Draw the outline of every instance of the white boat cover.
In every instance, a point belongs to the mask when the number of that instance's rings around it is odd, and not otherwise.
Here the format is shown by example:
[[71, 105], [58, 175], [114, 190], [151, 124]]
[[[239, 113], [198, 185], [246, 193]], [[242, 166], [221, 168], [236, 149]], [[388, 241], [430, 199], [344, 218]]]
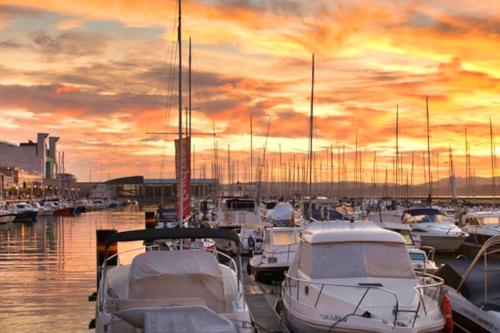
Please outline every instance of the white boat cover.
[[195, 297], [203, 299], [210, 309], [218, 313], [224, 312], [225, 306], [223, 275], [220, 267], [214, 255], [203, 250], [184, 250], [180, 251], [151, 251], [136, 256], [132, 262], [129, 274], [129, 299], [152, 299], [191, 298]]
[[235, 333], [236, 330], [233, 324], [227, 319], [217, 314], [204, 306], [174, 306], [170, 307], [155, 307], [135, 309], [130, 309], [117, 312], [115, 315], [136, 328], [142, 328], [144, 333], [199, 333], [203, 332], [224, 333]]
[[281, 221], [288, 220], [292, 219], [293, 213], [293, 208], [289, 203], [281, 202], [274, 207], [274, 208], [271, 212], [271, 218], [272, 220]]

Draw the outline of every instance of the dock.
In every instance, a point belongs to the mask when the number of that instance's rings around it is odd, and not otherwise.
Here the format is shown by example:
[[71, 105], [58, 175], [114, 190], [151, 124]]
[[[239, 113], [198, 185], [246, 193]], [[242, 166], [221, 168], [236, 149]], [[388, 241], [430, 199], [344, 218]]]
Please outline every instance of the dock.
[[[272, 294], [266, 294], [264, 289], [255, 282], [251, 277], [244, 273], [245, 298], [249, 308], [251, 317], [258, 333], [280, 333], [284, 332], [281, 323], [281, 319], [279, 315], [275, 310], [275, 306], [278, 298]], [[270, 287], [269, 291], [274, 290]]]

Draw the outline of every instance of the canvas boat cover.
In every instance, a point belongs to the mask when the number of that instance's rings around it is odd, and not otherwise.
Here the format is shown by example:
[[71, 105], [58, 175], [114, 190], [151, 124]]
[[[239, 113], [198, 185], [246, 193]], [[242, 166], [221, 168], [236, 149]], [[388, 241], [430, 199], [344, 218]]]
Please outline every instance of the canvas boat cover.
[[280, 221], [284, 220], [288, 220], [292, 219], [293, 213], [293, 207], [288, 203], [287, 203], [282, 202], [277, 204], [271, 212], [271, 216], [270, 216], [272, 220]]
[[144, 333], [199, 333], [203, 332], [220, 333], [236, 333], [235, 327], [229, 320], [217, 314], [204, 306], [174, 306], [170, 307], [156, 307], [122, 310], [114, 314], [134, 327], [142, 329]]
[[215, 255], [202, 250], [183, 250], [181, 251], [153, 251], [144, 253], [135, 257], [131, 264], [129, 275], [129, 299], [154, 299], [191, 298], [195, 297], [203, 299], [209, 308], [218, 313], [224, 312], [226, 307], [224, 293], [223, 274]]

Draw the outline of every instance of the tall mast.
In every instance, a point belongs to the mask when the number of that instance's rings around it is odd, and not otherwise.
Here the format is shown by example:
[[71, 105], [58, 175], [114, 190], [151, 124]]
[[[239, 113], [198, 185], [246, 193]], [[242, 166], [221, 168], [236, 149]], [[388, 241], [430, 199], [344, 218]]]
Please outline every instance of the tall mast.
[[252, 183], [253, 179], [253, 117], [251, 114], [250, 119], [250, 183]]
[[179, 153], [178, 165], [179, 171], [179, 183], [177, 184], [178, 188], [179, 200], [179, 226], [182, 227], [183, 221], [183, 214], [184, 210], [183, 203], [183, 153], [182, 131], [183, 129], [182, 118], [182, 54], [182, 32], [181, 21], [182, 5], [181, 0], [178, 0], [178, 52], [179, 61], [178, 76], [178, 127]]
[[396, 134], [395, 132], [396, 138], [396, 156], [395, 167], [396, 171], [395, 176], [395, 197], [397, 198], [399, 194], [399, 181], [398, 177], [399, 171], [399, 109], [397, 104], [396, 106]]
[[188, 77], [189, 87], [188, 94], [188, 111], [189, 109], [188, 117], [189, 121], [188, 122], [188, 136], [191, 137], [191, 125], [192, 105], [192, 53], [191, 40], [191, 36], [189, 39], [189, 51], [188, 64], [189, 68]]
[[309, 192], [309, 211], [311, 211], [312, 189], [312, 179], [313, 163], [312, 165], [313, 157], [312, 153], [313, 149], [313, 120], [314, 98], [314, 89], [315, 67], [315, 57], [313, 53], [312, 58], [312, 69], [311, 92], [310, 108], [309, 131]]
[[428, 158], [427, 162], [428, 166], [427, 166], [429, 177], [429, 181], [428, 186], [429, 184], [428, 194], [429, 204], [431, 203], [432, 199], [432, 182], [433, 182], [432, 178], [431, 157], [430, 135], [430, 127], [429, 112], [429, 108], [428, 103], [429, 99], [430, 98], [426, 97], [426, 110], [427, 130], [427, 152]]
[[376, 175], [377, 171], [376, 166], [377, 166], [376, 162], [377, 152], [375, 149], [374, 154], [373, 162], [372, 177], [372, 187], [370, 193], [370, 197], [374, 197], [376, 194], [375, 195], [376, 181]]
[[450, 195], [452, 199], [452, 200], [456, 200], [456, 194], [457, 196], [456, 189], [455, 169], [454, 167], [453, 152], [451, 146], [449, 146], [449, 162], [450, 182]]
[[356, 196], [356, 186], [358, 186], [358, 176], [357, 172], [358, 168], [358, 131], [356, 128], [355, 137], [355, 149], [354, 168], [354, 177], [353, 194], [351, 195]]
[[493, 204], [495, 204], [496, 192], [496, 187], [495, 170], [496, 164], [494, 141], [492, 122], [491, 118], [491, 116], [489, 120], [490, 134], [490, 140], [491, 160], [491, 168], [492, 184]]
[[466, 177], [465, 175], [466, 189], [466, 197], [468, 197], [470, 193], [470, 179], [469, 168], [468, 149], [468, 145], [467, 128], [465, 128], [465, 163], [466, 163], [465, 167], [465, 171]]

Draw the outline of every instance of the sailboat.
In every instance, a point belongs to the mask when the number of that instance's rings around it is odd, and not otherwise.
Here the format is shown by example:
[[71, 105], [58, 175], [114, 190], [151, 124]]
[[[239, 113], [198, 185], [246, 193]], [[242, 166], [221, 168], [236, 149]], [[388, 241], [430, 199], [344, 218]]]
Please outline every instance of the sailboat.
[[[229, 230], [223, 230], [188, 228], [183, 227], [185, 214], [184, 197], [184, 185], [188, 185], [183, 180], [182, 89], [182, 67], [181, 0], [178, 1], [179, 109], [178, 171], [180, 175], [177, 183], [179, 228], [160, 228], [122, 232], [111, 235], [105, 241], [104, 263], [99, 269], [100, 277], [98, 284], [95, 327], [97, 333], [159, 333], [163, 332], [184, 333], [218, 332], [223, 333], [252, 333], [254, 330], [243, 289], [239, 236]], [[208, 239], [221, 239], [235, 244], [235, 259], [210, 247], [204, 247], [203, 242]], [[110, 247], [116, 247], [117, 242], [143, 241], [144, 246], [113, 255], [108, 256]], [[109, 266], [110, 260], [115, 260], [125, 253], [129, 255], [134, 251], [138, 252], [130, 264], [121, 264], [117, 266]], [[197, 242], [202, 244], [201, 248], [196, 248]], [[219, 262], [217, 258], [221, 258], [226, 264]]]

